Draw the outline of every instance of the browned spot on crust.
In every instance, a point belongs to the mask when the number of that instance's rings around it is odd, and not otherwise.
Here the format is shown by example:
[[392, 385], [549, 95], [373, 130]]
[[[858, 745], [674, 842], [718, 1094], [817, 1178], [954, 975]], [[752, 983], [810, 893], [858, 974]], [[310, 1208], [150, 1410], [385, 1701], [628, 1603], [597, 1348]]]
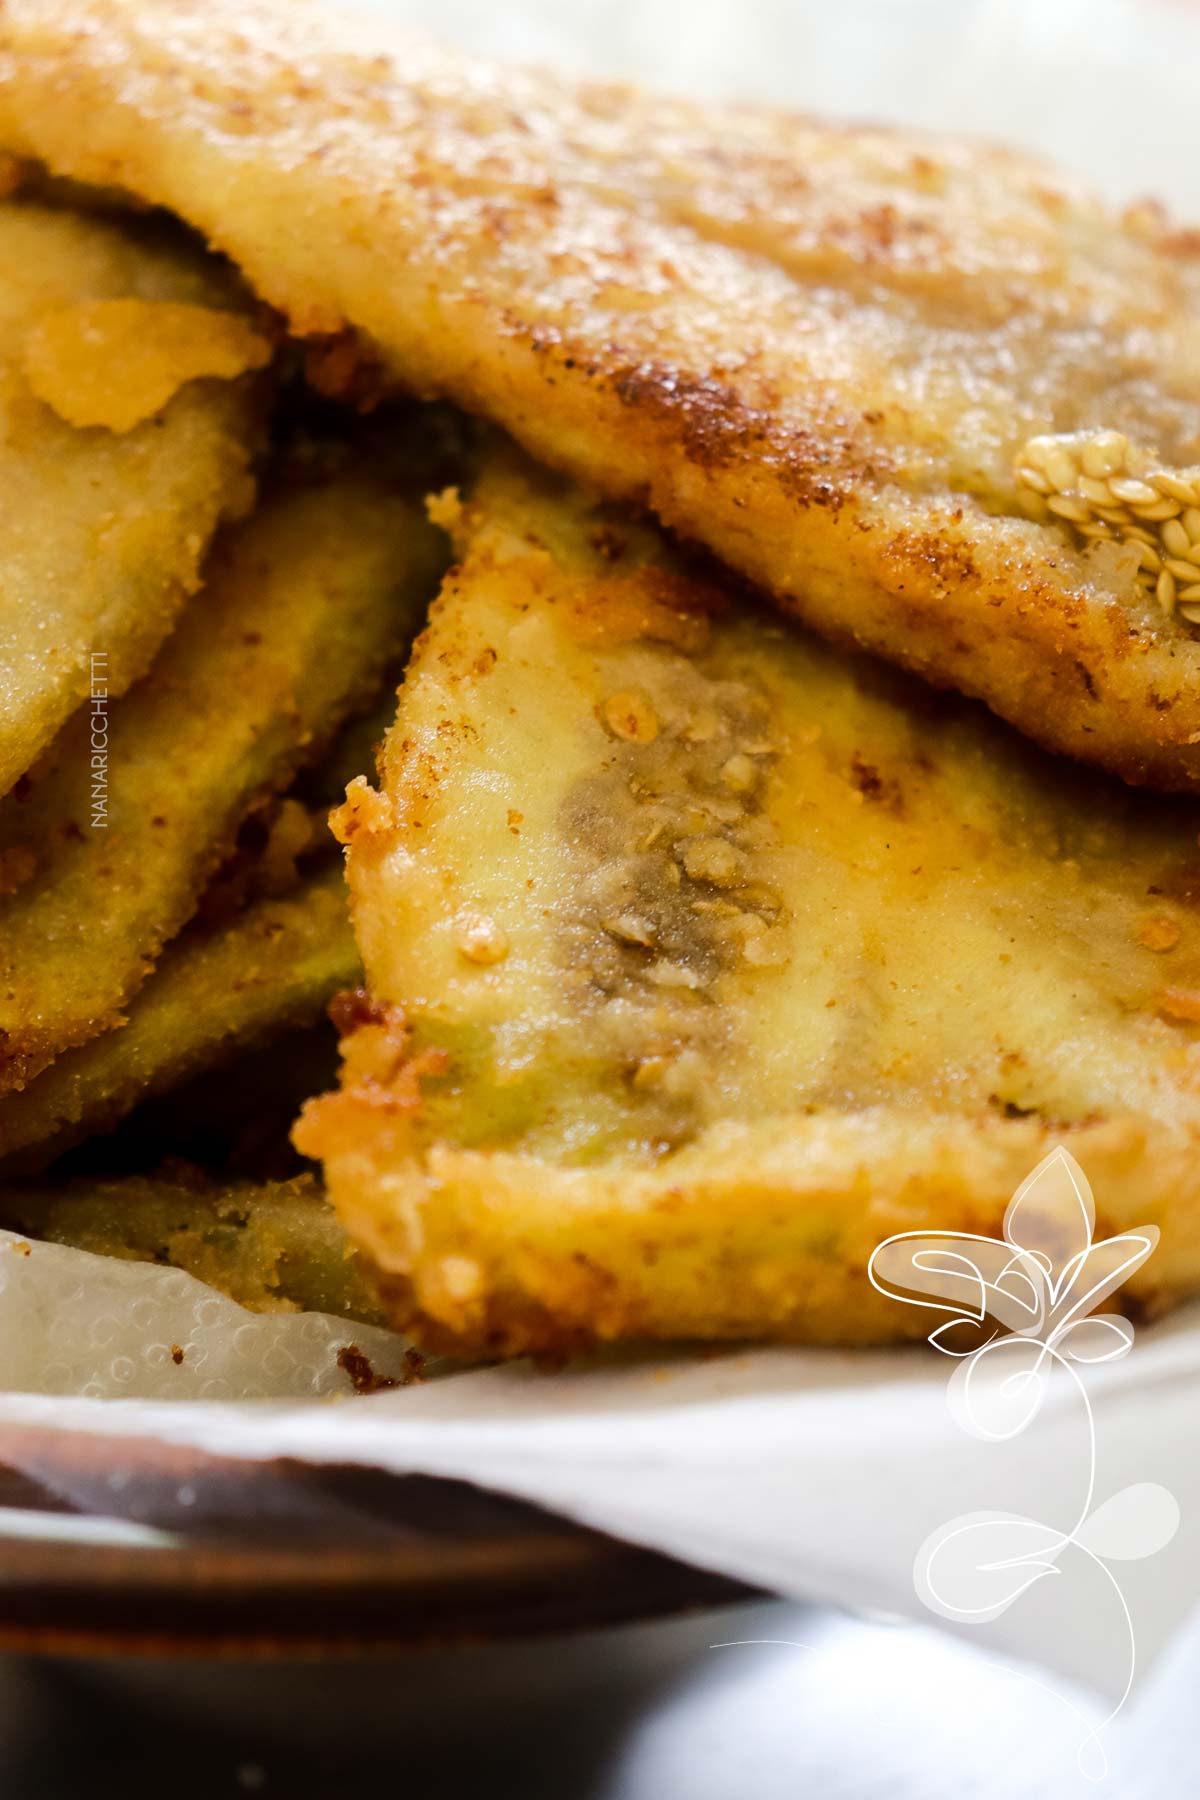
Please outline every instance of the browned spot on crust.
[[344, 991], [335, 996], [328, 1009], [329, 1016], [340, 1037], [346, 1037], [363, 1026], [386, 1024], [396, 1010], [375, 999], [366, 988], [360, 987], [353, 990]]
[[622, 404], [646, 417], [671, 424], [680, 434], [683, 453], [696, 464], [711, 471], [730, 466], [756, 427], [761, 435], [762, 423], [749, 413], [732, 390], [711, 379], [698, 378], [649, 362], [613, 375], [613, 387]]
[[641, 639], [667, 643], [689, 654], [702, 650], [707, 639], [710, 619], [725, 611], [729, 599], [710, 581], [651, 566], [627, 575], [616, 575], [581, 581], [565, 590], [571, 634], [578, 642], [599, 647], [612, 647]]
[[1200, 1024], [1200, 992], [1176, 988], [1171, 988], [1163, 991], [1159, 998], [1158, 1005], [1160, 1012], [1170, 1019], [1185, 1023]]
[[1181, 932], [1176, 922], [1166, 914], [1148, 915], [1141, 923], [1136, 934], [1137, 940], [1144, 948], [1157, 953], [1166, 953], [1180, 942]]
[[832, 471], [850, 457], [850, 444], [829, 431], [818, 434], [782, 426], [768, 413], [746, 404], [733, 388], [711, 378], [648, 362], [612, 373], [612, 386], [622, 404], [653, 428], [668, 430], [689, 462], [713, 474], [745, 462], [748, 456], [762, 456], [775, 466], [778, 479], [791, 500], [801, 505], [840, 508], [849, 497], [832, 478]]
[[855, 752], [851, 759], [850, 778], [858, 792], [866, 799], [897, 815], [903, 814], [904, 798], [902, 788], [897, 780], [883, 775], [877, 768]]
[[980, 574], [968, 544], [951, 540], [933, 532], [924, 534], [904, 534], [893, 537], [888, 546], [888, 555], [898, 564], [908, 564], [918, 569], [925, 578], [944, 591], [980, 581]]
[[356, 1394], [364, 1395], [393, 1389], [403, 1384], [395, 1378], [378, 1374], [366, 1354], [355, 1344], [348, 1344], [339, 1349], [336, 1359], [338, 1366], [348, 1377]]

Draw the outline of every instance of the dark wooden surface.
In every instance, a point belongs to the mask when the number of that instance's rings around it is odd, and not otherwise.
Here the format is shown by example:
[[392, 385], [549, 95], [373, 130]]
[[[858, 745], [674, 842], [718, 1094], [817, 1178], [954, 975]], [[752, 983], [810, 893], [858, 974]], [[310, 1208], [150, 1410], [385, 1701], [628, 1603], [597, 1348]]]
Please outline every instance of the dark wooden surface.
[[118, 1518], [171, 1534], [168, 1544], [98, 1544], [4, 1533], [0, 1518], [0, 1648], [63, 1654], [163, 1654], [258, 1657], [374, 1653], [426, 1644], [474, 1641], [658, 1617], [747, 1597], [748, 1589], [464, 1483], [287, 1462], [253, 1463], [202, 1456], [189, 1450], [31, 1430], [0, 1432], [0, 1506], [38, 1513]]

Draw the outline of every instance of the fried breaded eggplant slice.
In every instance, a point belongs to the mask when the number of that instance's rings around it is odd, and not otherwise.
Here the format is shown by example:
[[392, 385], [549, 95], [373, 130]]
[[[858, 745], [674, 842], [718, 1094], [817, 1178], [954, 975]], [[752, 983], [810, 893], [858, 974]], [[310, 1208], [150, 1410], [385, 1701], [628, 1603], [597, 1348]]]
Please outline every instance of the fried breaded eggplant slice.
[[239, 917], [216, 927], [192, 926], [166, 949], [152, 975], [130, 1003], [126, 1023], [62, 1055], [24, 1090], [0, 1097], [0, 1168], [5, 1174], [40, 1169], [81, 1140], [109, 1129], [142, 1101], [168, 1092], [190, 1077], [228, 1061], [287, 1030], [316, 1022], [337, 992], [355, 987], [360, 979], [358, 956], [349, 922], [341, 864], [314, 873], [290, 896], [258, 900]]
[[287, 1182], [209, 1184], [158, 1175], [79, 1180], [59, 1187], [16, 1186], [0, 1189], [0, 1222], [8, 1229], [97, 1254], [161, 1263], [184, 1270], [254, 1311], [319, 1311], [375, 1323], [380, 1312], [355, 1255], [316, 1181], [307, 1175]]
[[414, 653], [375, 788], [357, 782], [338, 816], [369, 992], [347, 1015], [342, 1092], [309, 1103], [294, 1139], [324, 1161], [328, 1191], [350, 1234], [376, 1265], [395, 1320], [430, 1345], [555, 1353], [613, 1337], [873, 1341], [927, 1328], [919, 1311], [880, 1299], [864, 1274], [874, 1244], [906, 1227], [996, 1232], [1016, 1186], [1054, 1144], [1069, 1146], [1094, 1182], [1103, 1230], [1150, 1221], [1162, 1227], [1161, 1250], [1133, 1280], [1134, 1296], [1158, 1304], [1200, 1285], [1200, 810], [1191, 800], [1154, 799], [1036, 751], [977, 707], [829, 649], [787, 623], [725, 598], [669, 555], [659, 540], [515, 463], [497, 462], [460, 515], [443, 503], [460, 555]]
[[[1122, 218], [1039, 162], [998, 149], [903, 132], [830, 126], [782, 112], [677, 101], [486, 64], [293, 0], [7, 0], [0, 18], [0, 144], [85, 181], [118, 185], [175, 211], [227, 251], [300, 334], [333, 338], [350, 326], [393, 379], [501, 423], [541, 460], [653, 509], [838, 642], [852, 641], [986, 702], [1033, 738], [1154, 786], [1200, 788], [1200, 642], [1185, 615], [1161, 610], [1200, 583], [1200, 251], [1151, 207]], [[326, 385], [349, 379], [334, 345]]]
[[94, 685], [106, 696], [119, 694], [146, 669], [188, 594], [199, 586], [201, 558], [219, 518], [249, 503], [248, 449], [258, 429], [254, 384], [235, 379], [268, 358], [270, 345], [245, 316], [245, 301], [224, 267], [172, 232], [114, 218], [93, 218], [16, 199], [0, 204], [0, 595], [0, 795], [11, 789]]
[[[67, 726], [42, 777], [0, 803], [0, 862], [12, 891], [0, 903], [0, 1091], [23, 1086], [57, 1055], [115, 1023], [166, 941], [182, 926], [249, 808], [268, 791], [284, 786], [297, 767], [371, 691], [382, 670], [411, 632], [444, 563], [443, 540], [418, 501], [353, 464], [324, 484], [281, 491], [252, 518], [217, 539], [205, 584], [147, 676], [111, 708], [104, 752], [94, 751], [91, 714]], [[101, 802], [92, 758], [106, 754]]]

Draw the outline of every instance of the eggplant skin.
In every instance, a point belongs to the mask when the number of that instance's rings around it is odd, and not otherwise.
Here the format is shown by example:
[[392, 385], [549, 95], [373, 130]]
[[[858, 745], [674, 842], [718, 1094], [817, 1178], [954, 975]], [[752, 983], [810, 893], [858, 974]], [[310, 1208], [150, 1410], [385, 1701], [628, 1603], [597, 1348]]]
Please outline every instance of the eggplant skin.
[[444, 567], [444, 538], [426, 519], [420, 498], [376, 476], [373, 459], [353, 451], [344, 466], [326, 478], [273, 486], [256, 513], [219, 533], [206, 566], [206, 581], [146, 675], [113, 704], [107, 723], [108, 828], [85, 829], [91, 807], [90, 718], [85, 712], [69, 722], [28, 791], [0, 799], [0, 852], [21, 863], [25, 878], [0, 897], [0, 1096], [26, 1087], [57, 1057], [118, 1024], [166, 945], [192, 916], [209, 879], [234, 847], [239, 826], [253, 809], [288, 784], [379, 686], [383, 672], [407, 641]]
[[1200, 640], [1137, 587], [1132, 552], [1101, 543], [1083, 554], [1065, 523], [1021, 517], [1013, 461], [1032, 435], [1116, 430], [1176, 468], [1200, 463], [1200, 240], [1146, 207], [1122, 217], [1044, 164], [998, 148], [907, 132], [835, 126], [778, 111], [694, 103], [485, 64], [295, 0], [7, 0], [0, 16], [0, 148], [173, 210], [226, 252], [300, 336], [360, 335], [388, 378], [502, 425], [538, 458], [615, 497], [646, 505], [832, 639], [858, 644], [986, 703], [1033, 739], [1153, 787], [1200, 787]]
[[1152, 798], [1038, 751], [976, 706], [844, 653], [732, 595], [658, 536], [507, 452], [495, 453], [469, 496], [434, 503], [458, 554], [412, 657], [374, 787], [360, 779], [336, 816], [368, 988], [341, 1006], [342, 1089], [309, 1103], [293, 1136], [304, 1153], [321, 1158], [332, 1203], [373, 1270], [395, 1322], [430, 1348], [473, 1354], [561, 1354], [615, 1339], [750, 1339], [860, 1344], [927, 1332], [929, 1318], [876, 1294], [865, 1273], [874, 1245], [902, 1229], [1000, 1234], [1008, 1199], [1046, 1152], [1064, 1144], [1092, 1179], [1102, 1234], [1155, 1223], [1162, 1240], [1125, 1295], [1153, 1311], [1200, 1286], [1200, 918], [1199, 805], [1189, 798]]
[[349, 925], [341, 869], [336, 866], [307, 876], [293, 893], [259, 898], [234, 919], [215, 925], [194, 924], [167, 947], [154, 971], [131, 1003], [124, 1023], [61, 1055], [23, 1090], [0, 1097], [0, 1176], [42, 1170], [72, 1145], [112, 1128], [143, 1100], [166, 1093], [197, 1074], [234, 1061], [239, 1055], [296, 1027], [315, 1024], [338, 991], [354, 988], [360, 978], [357, 953]]
[[176, 1168], [149, 1175], [80, 1178], [51, 1185], [0, 1186], [0, 1220], [4, 1228], [94, 1254], [161, 1264], [184, 1270], [253, 1312], [316, 1311], [378, 1324], [379, 1307], [314, 1177], [306, 1174], [284, 1182], [182, 1178]]

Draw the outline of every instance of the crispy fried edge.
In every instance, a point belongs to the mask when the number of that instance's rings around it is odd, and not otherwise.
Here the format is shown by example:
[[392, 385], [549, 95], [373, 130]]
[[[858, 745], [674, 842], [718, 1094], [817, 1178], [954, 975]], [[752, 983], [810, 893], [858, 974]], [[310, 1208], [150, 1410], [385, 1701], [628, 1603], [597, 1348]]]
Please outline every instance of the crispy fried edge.
[[370, 1323], [380, 1323], [379, 1307], [316, 1179], [306, 1175], [284, 1182], [195, 1183], [159, 1175], [80, 1180], [60, 1187], [0, 1187], [0, 1222], [23, 1234], [102, 1255], [167, 1264], [190, 1273], [253, 1311], [321, 1310]]
[[[162, 562], [141, 571], [142, 580], [128, 579], [123, 594], [111, 593], [101, 617], [81, 620], [74, 644], [57, 643], [55, 658], [42, 667], [43, 685], [36, 695], [26, 695], [20, 715], [9, 720], [0, 738], [0, 796], [10, 791], [89, 692], [92, 677], [91, 652], [103, 648], [103, 686], [106, 698], [116, 698], [147, 670], [188, 597], [200, 587], [202, 555], [221, 521], [243, 513], [252, 496], [251, 463], [259, 451], [266, 380], [207, 382], [203, 388], [175, 394], [159, 417], [139, 425], [136, 433], [149, 445], [183, 412], [193, 433], [198, 415], [210, 414], [211, 440], [207, 461], [196, 460], [189, 474], [190, 490], [173, 510], [173, 530], [159, 533]], [[207, 300], [221, 311], [231, 308], [239, 296], [226, 271], [215, 260]], [[126, 257], [138, 253], [119, 220], [90, 220], [94, 230], [110, 233]], [[250, 330], [248, 315], [235, 314], [246, 330]]]
[[[60, 1054], [115, 1023], [122, 1007], [140, 987], [164, 944], [190, 917], [204, 883], [229, 848], [238, 823], [260, 797], [285, 786], [313, 745], [328, 737], [374, 684], [432, 591], [445, 560], [440, 533], [429, 524], [415, 498], [376, 489], [368, 477], [348, 474], [320, 489], [292, 491], [230, 532], [231, 567], [249, 573], [264, 553], [262, 539], [293, 513], [296, 530], [303, 531], [309, 509], [374, 494], [384, 536], [404, 545], [407, 561], [390, 567], [380, 587], [362, 595], [355, 633], [348, 632], [342, 593], [331, 595], [324, 580], [307, 600], [320, 621], [290, 695], [290, 713], [266, 722], [257, 717], [258, 698], [239, 665], [258, 655], [266, 672], [271, 670], [271, 642], [252, 643], [253, 618], [230, 618], [221, 642], [207, 632], [210, 594], [201, 593], [145, 681], [149, 707], [169, 729], [169, 695], [189, 692], [198, 658], [220, 651], [228, 666], [220, 683], [209, 679], [213, 730], [248, 720], [255, 728], [234, 780], [227, 769], [207, 799], [214, 813], [206, 847], [189, 869], [173, 868], [153, 933], [125, 946], [119, 969], [114, 958], [104, 1000], [77, 1000], [68, 1015], [62, 991], [54, 1004], [38, 928], [23, 948], [13, 937], [13, 902], [0, 906], [11, 983], [23, 969], [27, 992], [36, 993], [38, 1017], [11, 1015], [0, 1058], [0, 1093], [24, 1086]], [[88, 890], [97, 863], [103, 871], [107, 833], [88, 833], [75, 857], [82, 890]], [[136, 727], [142, 689], [136, 686], [123, 700], [121, 731], [129, 737], [139, 766], [145, 766], [145, 744]], [[169, 846], [175, 834], [155, 831], [152, 819], [142, 847]], [[121, 803], [140, 817], [154, 812], [142, 796], [134, 803], [126, 787]], [[296, 617], [274, 619], [275, 636], [296, 637]], [[79, 957], [77, 939], [62, 946], [69, 968]], [[115, 791], [120, 772], [114, 751], [108, 779]], [[28, 911], [30, 895], [22, 888], [13, 899]], [[340, 671], [332, 653], [351, 650]], [[63, 841], [74, 846], [79, 839], [67, 832]], [[341, 563], [326, 575], [341, 575]]]
[[359, 966], [340, 865], [311, 876], [296, 894], [259, 901], [223, 928], [189, 932], [172, 944], [129, 1008], [127, 1023], [64, 1054], [24, 1090], [0, 1097], [0, 1175], [37, 1171], [81, 1140], [109, 1129], [141, 1101], [166, 1092], [186, 1078], [218, 1066], [287, 1029], [316, 1021], [335, 994], [359, 981]]
[[1131, 1303], [1150, 1315], [1165, 1310], [1200, 1285], [1200, 1167], [1194, 1143], [1153, 1122], [1133, 1119], [1054, 1131], [1031, 1120], [928, 1118], [898, 1108], [714, 1130], [658, 1168], [554, 1169], [528, 1156], [419, 1147], [420, 1074], [404, 1068], [390, 1086], [367, 1084], [309, 1102], [294, 1135], [299, 1148], [324, 1162], [328, 1192], [349, 1234], [370, 1258], [392, 1322], [428, 1349], [474, 1355], [564, 1355], [616, 1339], [756, 1340], [861, 1345], [926, 1336], [928, 1319], [877, 1294], [865, 1273], [874, 1246], [895, 1232], [918, 1229], [1000, 1235], [1007, 1201], [1043, 1155], [1060, 1143], [1077, 1155], [1097, 1193], [1098, 1235], [1158, 1223], [1164, 1242], [1125, 1290]]

